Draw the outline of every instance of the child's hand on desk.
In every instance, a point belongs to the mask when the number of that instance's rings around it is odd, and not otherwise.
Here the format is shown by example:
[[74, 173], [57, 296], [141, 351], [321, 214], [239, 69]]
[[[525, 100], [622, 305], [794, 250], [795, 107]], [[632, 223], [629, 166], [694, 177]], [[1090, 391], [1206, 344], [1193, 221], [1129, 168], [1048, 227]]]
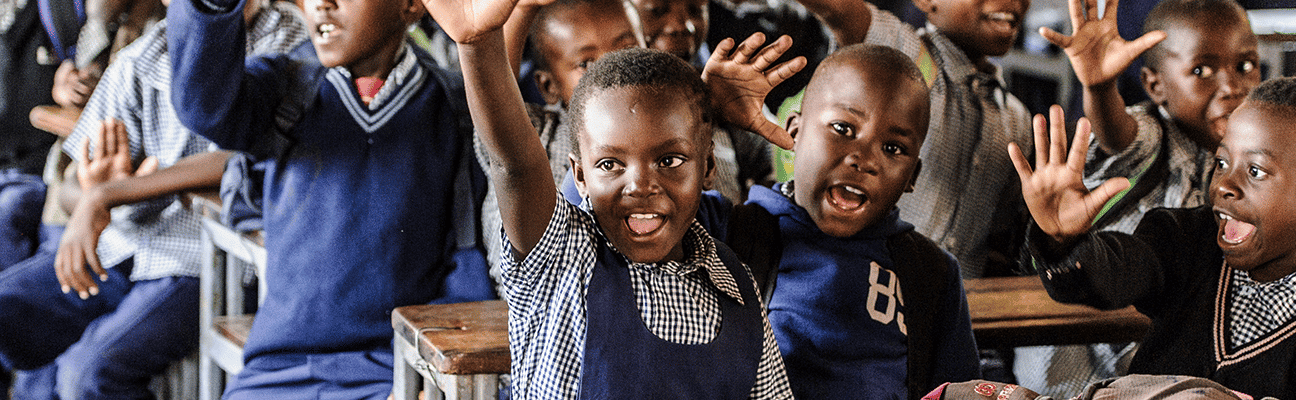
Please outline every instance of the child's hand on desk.
[[1094, 217], [1111, 198], [1130, 185], [1126, 178], [1114, 178], [1107, 181], [1091, 192], [1087, 190], [1082, 181], [1090, 134], [1089, 122], [1083, 118], [1078, 122], [1074, 139], [1069, 154], [1066, 144], [1065, 121], [1061, 107], [1055, 105], [1050, 108], [1049, 121], [1042, 115], [1034, 116], [1035, 170], [1031, 168], [1017, 143], [1010, 143], [1008, 149], [1010, 157], [1020, 177], [1023, 196], [1032, 216], [1040, 228], [1059, 243], [1066, 243], [1088, 230]]
[[739, 127], [761, 135], [774, 144], [785, 149], [791, 149], [794, 142], [785, 129], [768, 120], [762, 112], [765, 97], [773, 88], [805, 67], [806, 61], [804, 57], [798, 57], [776, 66], [772, 66], [792, 45], [792, 39], [785, 35], [762, 49], [765, 38], [764, 34], [757, 32], [735, 48], [733, 38], [727, 38], [720, 42], [705, 66], [702, 77], [711, 91], [713, 106], [720, 115]]
[[1133, 41], [1125, 41], [1119, 35], [1116, 17], [1116, 11], [1119, 0], [1107, 0], [1105, 16], [1098, 17], [1097, 0], [1088, 0], [1089, 6], [1086, 10], [1084, 0], [1068, 0], [1073, 31], [1073, 35], [1067, 36], [1046, 27], [1040, 27], [1040, 34], [1052, 43], [1063, 49], [1068, 56], [1079, 81], [1084, 85], [1089, 87], [1115, 83], [1116, 78], [1140, 55], [1164, 39], [1167, 35], [1162, 31], [1150, 32]]
[[93, 154], [89, 151], [91, 138], [87, 138], [83, 143], [81, 157], [78, 161], [77, 174], [78, 182], [83, 192], [103, 183], [125, 179], [130, 177], [147, 175], [157, 170], [157, 160], [154, 156], [146, 158], [138, 168], [133, 167], [129, 139], [124, 125], [119, 121], [109, 118], [101, 122], [98, 138], [98, 143]]
[[518, 0], [423, 0], [425, 6], [429, 13], [441, 28], [457, 43], [473, 43], [484, 34], [501, 29], [511, 14]]

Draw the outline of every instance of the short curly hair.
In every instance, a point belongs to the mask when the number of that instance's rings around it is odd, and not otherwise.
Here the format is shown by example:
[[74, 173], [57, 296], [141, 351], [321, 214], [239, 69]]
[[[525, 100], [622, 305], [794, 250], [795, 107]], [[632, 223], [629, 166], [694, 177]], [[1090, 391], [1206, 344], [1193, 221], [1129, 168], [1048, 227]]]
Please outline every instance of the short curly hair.
[[[1245, 9], [1233, 0], [1164, 0], [1157, 4], [1149, 13], [1143, 25], [1143, 33], [1166, 29], [1181, 23], [1200, 21], [1222, 21], [1236, 23], [1250, 30], [1249, 22]], [[1163, 46], [1164, 40], [1141, 55], [1145, 65], [1152, 70], [1159, 70], [1161, 62], [1166, 55], [1166, 51]]]
[[1247, 101], [1258, 102], [1273, 105], [1296, 108], [1296, 77], [1284, 77], [1271, 79], [1262, 83], [1251, 91]]
[[[711, 108], [709, 91], [700, 76], [700, 72], [679, 58], [663, 51], [640, 48], [629, 48], [606, 54], [589, 67], [578, 83], [573, 93], [569, 111], [573, 128], [571, 148], [576, 157], [580, 158], [579, 137], [584, 134], [586, 105], [596, 95], [607, 90], [633, 86], [652, 90], [678, 92], [691, 102], [691, 109], [698, 113], [702, 123], [713, 126], [715, 119]], [[712, 129], [705, 129], [705, 139], [709, 142]]]

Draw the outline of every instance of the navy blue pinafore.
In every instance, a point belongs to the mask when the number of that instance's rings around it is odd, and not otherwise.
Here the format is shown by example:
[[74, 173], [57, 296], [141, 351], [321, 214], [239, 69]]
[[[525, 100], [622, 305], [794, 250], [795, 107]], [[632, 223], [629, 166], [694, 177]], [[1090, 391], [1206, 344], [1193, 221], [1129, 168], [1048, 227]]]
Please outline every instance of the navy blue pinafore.
[[710, 343], [694, 345], [673, 343], [658, 337], [649, 330], [637, 307], [627, 261], [600, 240], [598, 259], [594, 266], [587, 293], [587, 329], [582, 371], [581, 399], [748, 399], [755, 383], [758, 366], [762, 356], [764, 333], [761, 306], [749, 274], [729, 248], [716, 241], [716, 252], [737, 283], [744, 305], [724, 294], [716, 294], [722, 313], [721, 331]]

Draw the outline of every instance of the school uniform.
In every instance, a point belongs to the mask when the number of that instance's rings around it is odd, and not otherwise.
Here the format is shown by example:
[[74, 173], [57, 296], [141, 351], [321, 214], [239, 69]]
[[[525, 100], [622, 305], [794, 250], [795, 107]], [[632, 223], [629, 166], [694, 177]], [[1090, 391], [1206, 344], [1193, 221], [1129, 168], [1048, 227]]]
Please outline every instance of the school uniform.
[[514, 399], [611, 398], [791, 398], [778, 349], [749, 274], [724, 245], [716, 243], [696, 221], [684, 236], [685, 261], [650, 264], [630, 262], [607, 242], [593, 215], [558, 197], [551, 221], [537, 246], [523, 260], [516, 259], [511, 252], [506, 252], [503, 275], [509, 309], [509, 333]]
[[[81, 301], [76, 293], [62, 294], [54, 272], [54, 250], [44, 251], [0, 274], [0, 325], [6, 333], [0, 341], [0, 359], [19, 369], [31, 369], [58, 359], [58, 384], [61, 398], [79, 398], [110, 393], [146, 396], [148, 378], [163, 371], [169, 363], [187, 356], [197, 345], [198, 278], [201, 261], [200, 225], [196, 216], [182, 205], [176, 195], [113, 208], [111, 222], [101, 235], [97, 255], [112, 277], [99, 285], [100, 295]], [[170, 61], [167, 55], [166, 28], [164, 21], [151, 28], [132, 44], [118, 53], [117, 61], [110, 65], [63, 150], [74, 159], [80, 159], [83, 140], [97, 136], [101, 119], [114, 117], [126, 123], [133, 159], [138, 162], [149, 156], [158, 157], [160, 167], [169, 167], [182, 158], [210, 150], [210, 143], [184, 129], [177, 121], [170, 100]], [[281, 4], [264, 9], [252, 23], [245, 51], [256, 52], [285, 51], [306, 38], [304, 23], [291, 5]], [[49, 315], [53, 317], [33, 319], [32, 315]]]
[[[178, 29], [171, 31], [175, 80], [172, 93], [181, 122], [223, 148], [245, 151], [269, 161], [262, 190], [268, 288], [244, 349], [245, 369], [227, 387], [226, 398], [386, 398], [390, 392], [393, 360], [390, 312], [394, 307], [430, 303], [454, 290], [446, 283], [452, 264], [456, 170], [472, 153], [461, 118], [462, 90], [419, 49], [404, 44], [382, 88], [367, 105], [363, 103], [348, 70], [321, 66], [309, 42], [289, 54], [246, 59], [242, 49], [211, 37], [241, 38], [241, 4], [215, 4], [202, 0], [182, 0], [172, 3], [167, 16]], [[303, 96], [305, 106], [296, 122], [282, 126], [284, 99]]]
[[1148, 212], [1132, 235], [1118, 232], [1089, 232], [1069, 249], [1052, 249], [1048, 236], [1033, 225], [1028, 236], [1029, 259], [1023, 262], [1034, 262], [1051, 296], [1061, 302], [1085, 304], [1104, 309], [1114, 309], [1132, 305], [1152, 320], [1152, 328], [1130, 363], [1130, 373], [1203, 377], [1256, 397], [1296, 398], [1296, 278], [1291, 275], [1270, 283], [1259, 283], [1227, 265], [1215, 240], [1219, 229], [1209, 205], [1190, 209], [1156, 209]]
[[[957, 262], [947, 253], [931, 246], [943, 263], [930, 272], [925, 265], [898, 265], [889, 245], [890, 238], [913, 231], [912, 225], [900, 219], [898, 210], [893, 210], [878, 222], [849, 237], [839, 238], [822, 233], [806, 211], [792, 200], [792, 182], [775, 185], [774, 189], [758, 186], [751, 189], [748, 204], [758, 205], [777, 218], [783, 249], [777, 267], [777, 281], [769, 301], [769, 317], [786, 364], [791, 386], [797, 398], [818, 399], [915, 399], [944, 382], [958, 382], [979, 378], [979, 361]], [[946, 290], [928, 294], [919, 286], [938, 285]], [[910, 368], [911, 361], [931, 367], [919, 372]], [[915, 346], [916, 336], [925, 336], [924, 345]], [[907, 298], [925, 295], [932, 299]], [[907, 382], [912, 377], [922, 382]]]

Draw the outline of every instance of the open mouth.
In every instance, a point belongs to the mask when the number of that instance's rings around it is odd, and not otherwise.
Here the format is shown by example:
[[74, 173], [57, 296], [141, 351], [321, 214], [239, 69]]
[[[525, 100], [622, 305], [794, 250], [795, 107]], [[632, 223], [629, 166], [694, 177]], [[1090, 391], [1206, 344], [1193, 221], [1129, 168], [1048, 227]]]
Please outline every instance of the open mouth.
[[661, 228], [664, 224], [664, 219], [662, 215], [658, 214], [653, 214], [635, 213], [626, 218], [626, 225], [631, 232], [636, 235], [647, 235]]
[[336, 24], [328, 23], [320, 24], [317, 28], [317, 33], [324, 39], [328, 39], [337, 28]]
[[1226, 243], [1235, 245], [1244, 242], [1257, 231], [1255, 225], [1238, 220], [1233, 217], [1222, 212], [1217, 212], [1217, 215], [1223, 223], [1221, 228], [1220, 239]]
[[999, 11], [1001, 12], [993, 12], [984, 15], [984, 18], [992, 23], [998, 30], [1010, 32], [1015, 32], [1019, 24], [1020, 18], [1014, 13]]
[[834, 207], [844, 211], [853, 211], [862, 207], [867, 200], [867, 195], [860, 189], [853, 186], [845, 185], [837, 185], [829, 188], [828, 193], [828, 201]]

